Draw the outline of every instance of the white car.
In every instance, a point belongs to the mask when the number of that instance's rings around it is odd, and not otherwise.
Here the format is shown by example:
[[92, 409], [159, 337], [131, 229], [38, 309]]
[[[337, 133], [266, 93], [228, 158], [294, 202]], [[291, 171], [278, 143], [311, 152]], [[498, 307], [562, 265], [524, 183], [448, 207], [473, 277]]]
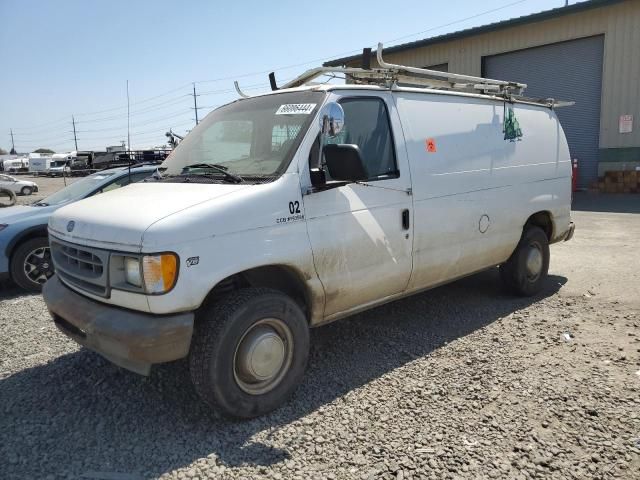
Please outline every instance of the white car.
[[38, 192], [38, 186], [35, 182], [24, 180], [19, 180], [14, 177], [4, 174], [0, 174], [0, 188], [2, 188], [10, 190], [17, 194], [26, 195], [30, 195], [34, 192]]
[[[155, 181], [137, 184], [60, 208], [49, 219], [49, 235], [56, 274], [43, 286], [44, 299], [58, 328], [71, 338], [127, 369], [146, 375], [153, 364], [189, 357], [191, 378], [199, 395], [210, 405], [232, 416], [251, 417], [273, 410], [290, 395], [303, 376], [309, 350], [309, 329], [498, 265], [503, 283], [513, 294], [533, 296], [545, 287], [550, 257], [549, 244], [571, 239], [574, 229], [570, 216], [571, 159], [554, 101], [521, 98], [522, 84], [428, 71], [428, 75], [456, 76], [431, 88], [404, 87], [396, 83], [412, 73], [408, 66], [382, 69], [347, 69], [349, 75], [361, 75], [366, 84], [304, 85], [326, 69], [316, 69], [269, 93], [241, 99], [213, 111], [183, 139], [161, 166]], [[419, 74], [412, 84], [428, 76]], [[461, 83], [468, 91], [455, 91]]]

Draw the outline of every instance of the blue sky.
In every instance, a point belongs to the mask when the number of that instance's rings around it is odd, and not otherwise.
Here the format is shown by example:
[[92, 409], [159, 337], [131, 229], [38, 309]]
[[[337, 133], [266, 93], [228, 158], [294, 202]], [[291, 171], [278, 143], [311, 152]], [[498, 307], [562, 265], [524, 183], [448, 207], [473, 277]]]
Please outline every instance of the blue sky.
[[102, 149], [126, 139], [126, 80], [130, 83], [132, 148], [163, 144], [168, 127], [183, 133], [194, 125], [192, 82], [196, 82], [202, 117], [215, 106], [235, 99], [232, 78], [238, 78], [242, 85], [255, 87], [252, 91], [267, 89], [266, 71], [276, 69], [277, 79], [287, 79], [330, 58], [356, 52], [381, 40], [393, 45], [562, 6], [563, 0], [486, 0], [482, 2], [463, 0], [432, 1], [416, 0], [394, 2], [371, 0], [365, 3], [330, 0], [322, 2], [281, 1], [277, 2], [166, 0], [0, 0], [0, 148], [10, 149], [9, 129], [13, 128], [18, 152], [26, 152], [42, 146], [61, 151], [73, 149], [71, 115], [77, 117], [78, 149]]

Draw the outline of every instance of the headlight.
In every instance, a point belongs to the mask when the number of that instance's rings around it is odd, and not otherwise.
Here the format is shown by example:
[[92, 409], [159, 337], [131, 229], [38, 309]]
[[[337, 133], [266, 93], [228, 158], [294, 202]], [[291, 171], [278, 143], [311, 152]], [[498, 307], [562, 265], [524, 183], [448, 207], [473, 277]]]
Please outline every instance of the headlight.
[[178, 264], [176, 255], [171, 253], [153, 255], [144, 255], [141, 257], [124, 257], [124, 267], [125, 281], [129, 284], [134, 286], [143, 288], [146, 293], [159, 294], [169, 291], [175, 284], [177, 276], [177, 268]]
[[8, 227], [8, 224], [0, 224], [0, 231], [1, 231]]
[[166, 254], [150, 255], [146, 255], [142, 257], [144, 288], [147, 293], [164, 293], [173, 288], [177, 277], [177, 259], [175, 254], [167, 253]]
[[125, 257], [124, 261], [125, 281], [130, 284], [138, 287], [142, 287], [142, 277], [140, 269], [140, 262], [138, 258], [132, 257]]

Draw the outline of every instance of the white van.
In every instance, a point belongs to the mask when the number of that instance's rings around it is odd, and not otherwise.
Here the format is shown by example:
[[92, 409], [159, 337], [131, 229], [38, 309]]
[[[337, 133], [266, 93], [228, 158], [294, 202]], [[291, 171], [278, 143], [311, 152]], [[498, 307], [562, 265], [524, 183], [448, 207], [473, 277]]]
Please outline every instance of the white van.
[[53, 177], [60, 176], [69, 176], [71, 171], [71, 167], [76, 160], [76, 152], [69, 152], [71, 153], [52, 154], [51, 161], [48, 172], [48, 175]]
[[[48, 226], [56, 275], [44, 285], [44, 297], [57, 326], [70, 337], [124, 368], [148, 375], [151, 365], [189, 356], [192, 379], [203, 400], [230, 415], [249, 418], [272, 410], [284, 401], [303, 377], [309, 346], [309, 328], [499, 265], [505, 285], [516, 294], [534, 295], [543, 287], [549, 264], [549, 244], [569, 239], [574, 231], [570, 218], [571, 156], [552, 101], [538, 102], [510, 96], [517, 84], [472, 78], [465, 90], [398, 87], [393, 76], [411, 70], [389, 69], [337, 69], [378, 84], [302, 86], [324, 68], [315, 70], [270, 93], [236, 101], [211, 112], [166, 158], [156, 181], [137, 184], [65, 207], [53, 214]], [[497, 84], [499, 90], [489, 95], [477, 92], [481, 80], [484, 91]]]

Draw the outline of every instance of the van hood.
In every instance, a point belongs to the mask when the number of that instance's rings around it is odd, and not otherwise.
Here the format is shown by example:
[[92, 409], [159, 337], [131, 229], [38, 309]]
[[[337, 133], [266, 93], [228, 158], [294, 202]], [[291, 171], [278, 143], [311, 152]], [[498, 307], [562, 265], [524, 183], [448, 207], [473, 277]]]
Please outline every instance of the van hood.
[[233, 193], [251, 186], [249, 185], [179, 183], [138, 183], [106, 193], [97, 195], [61, 208], [52, 215], [49, 221], [49, 231], [59, 238], [72, 242], [82, 241], [102, 248], [132, 247], [141, 248], [143, 233], [156, 222], [183, 210]]

